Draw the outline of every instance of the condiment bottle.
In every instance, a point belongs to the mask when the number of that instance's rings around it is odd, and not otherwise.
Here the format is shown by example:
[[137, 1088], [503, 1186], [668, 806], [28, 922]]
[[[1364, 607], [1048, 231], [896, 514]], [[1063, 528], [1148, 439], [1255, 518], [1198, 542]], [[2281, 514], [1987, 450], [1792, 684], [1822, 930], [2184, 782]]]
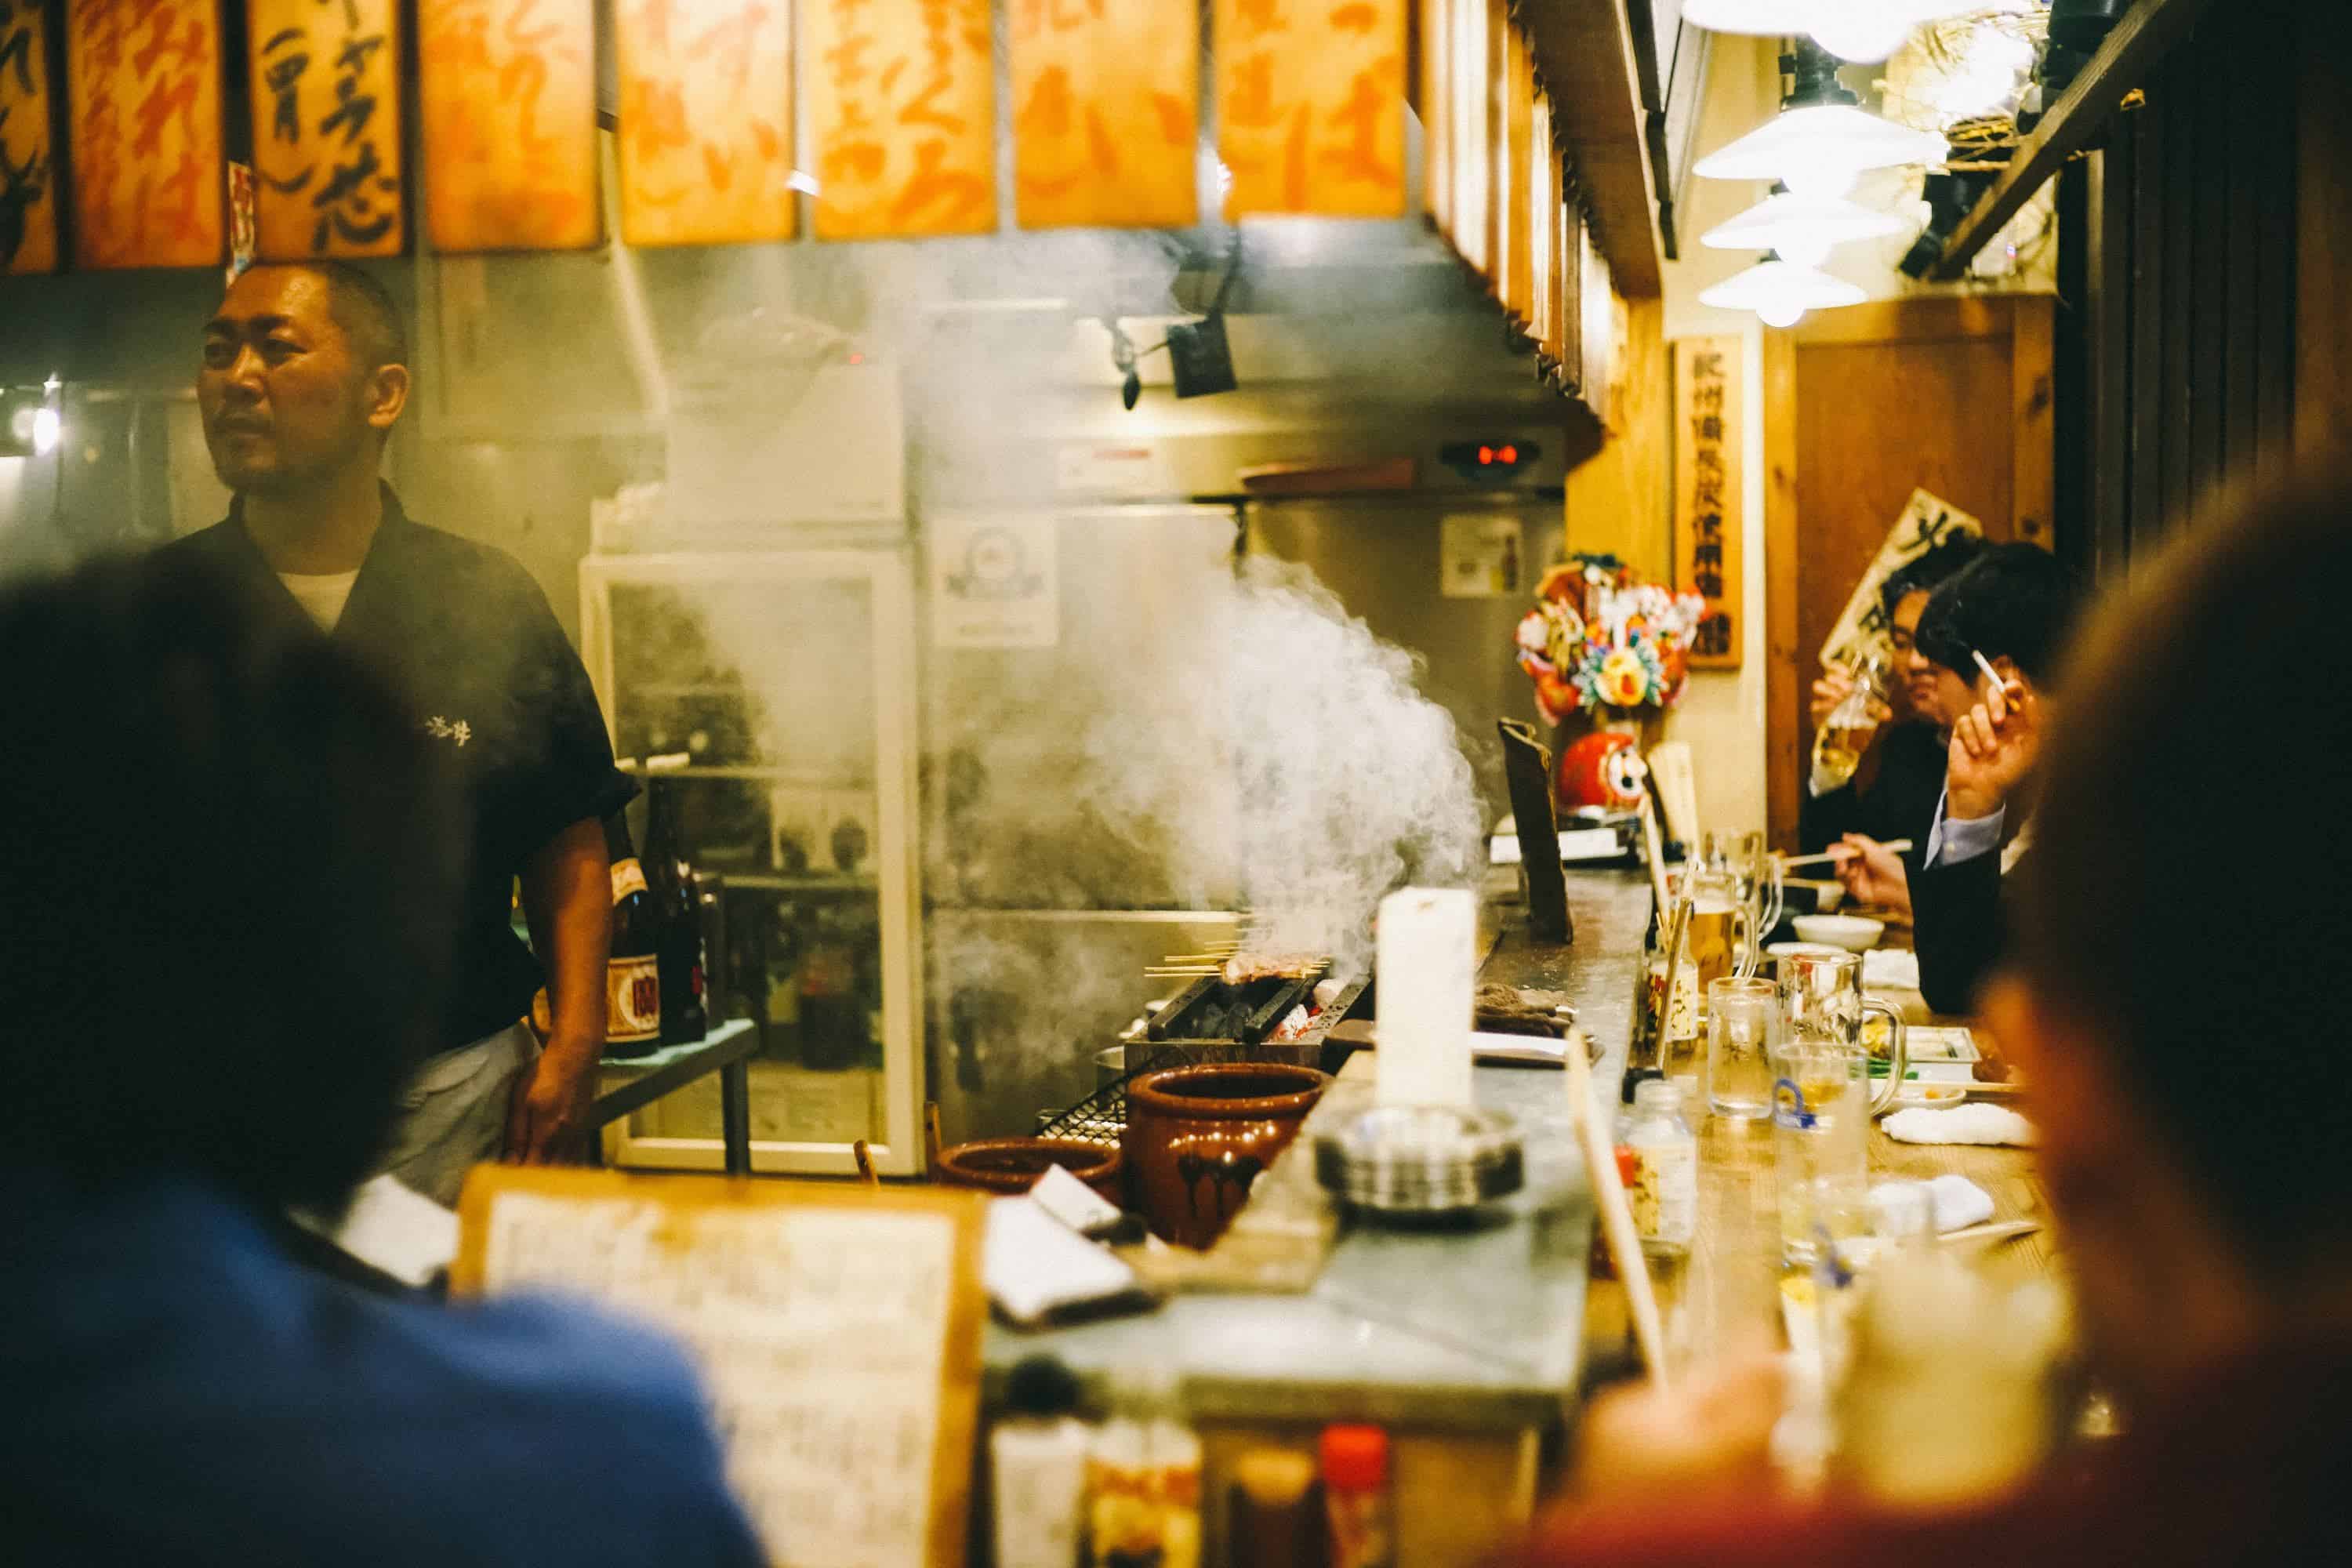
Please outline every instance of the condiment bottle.
[[1312, 1495], [1318, 1466], [1307, 1454], [1269, 1447], [1248, 1449], [1233, 1462], [1227, 1558], [1234, 1568], [1300, 1568], [1321, 1562], [1318, 1543], [1323, 1526]]
[[1636, 1089], [1633, 1116], [1622, 1142], [1641, 1158], [1641, 1172], [1628, 1195], [1645, 1253], [1675, 1258], [1687, 1252], [1695, 1236], [1697, 1206], [1697, 1149], [1696, 1134], [1681, 1114], [1682, 1092], [1673, 1082], [1654, 1079], [1641, 1083]]
[[1389, 1482], [1389, 1447], [1385, 1431], [1375, 1426], [1335, 1425], [1326, 1427], [1321, 1436], [1320, 1452], [1328, 1530], [1326, 1568], [1391, 1568], [1395, 1561], [1393, 1518]]
[[989, 1437], [995, 1568], [1077, 1568], [1083, 1528], [1090, 1438], [1088, 1429], [1072, 1415], [1077, 1402], [1077, 1384], [1066, 1367], [1052, 1357], [1034, 1356], [1018, 1363], [1010, 1374], [1006, 1415], [995, 1424]]
[[1201, 1552], [1201, 1445], [1197, 1435], [1182, 1424], [1175, 1378], [1166, 1368], [1155, 1368], [1125, 1380], [1114, 1392], [1114, 1415], [1095, 1439], [1088, 1469], [1090, 1541], [1094, 1568], [1198, 1568]]

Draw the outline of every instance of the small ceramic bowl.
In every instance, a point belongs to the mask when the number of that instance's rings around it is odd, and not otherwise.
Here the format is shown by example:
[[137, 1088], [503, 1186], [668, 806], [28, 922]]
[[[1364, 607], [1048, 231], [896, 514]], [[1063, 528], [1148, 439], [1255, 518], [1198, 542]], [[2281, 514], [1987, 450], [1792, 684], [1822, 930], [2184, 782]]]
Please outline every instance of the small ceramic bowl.
[[1808, 942], [1819, 942], [1855, 952], [1864, 952], [1877, 944], [1885, 929], [1884, 921], [1865, 917], [1847, 915], [1798, 916], [1792, 922], [1800, 939]]
[[1826, 943], [1811, 942], [1783, 941], [1768, 944], [1764, 951], [1768, 956], [1777, 959], [1805, 957], [1836, 956], [1844, 952], [1846, 949]]

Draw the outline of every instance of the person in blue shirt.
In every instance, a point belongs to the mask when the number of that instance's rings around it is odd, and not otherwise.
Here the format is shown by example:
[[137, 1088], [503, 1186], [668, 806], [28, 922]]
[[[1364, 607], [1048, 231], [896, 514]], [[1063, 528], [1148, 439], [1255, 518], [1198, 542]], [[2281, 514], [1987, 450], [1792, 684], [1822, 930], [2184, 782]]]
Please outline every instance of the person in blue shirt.
[[710, 1419], [683, 1355], [656, 1336], [578, 1309], [523, 1300], [460, 1306], [372, 1292], [298, 1263], [282, 1239], [287, 1209], [336, 1210], [380, 1155], [403, 1084], [436, 1046], [447, 946], [433, 918], [461, 874], [463, 848], [449, 842], [449, 783], [393, 689], [347, 649], [251, 611], [237, 584], [196, 563], [173, 574], [106, 563], [0, 590], [1, 819], [10, 829], [12, 885], [0, 905], [0, 1069], [11, 1123], [0, 1167], [0, 1555], [16, 1563], [457, 1564], [758, 1564], [765, 1556], [727, 1482]]

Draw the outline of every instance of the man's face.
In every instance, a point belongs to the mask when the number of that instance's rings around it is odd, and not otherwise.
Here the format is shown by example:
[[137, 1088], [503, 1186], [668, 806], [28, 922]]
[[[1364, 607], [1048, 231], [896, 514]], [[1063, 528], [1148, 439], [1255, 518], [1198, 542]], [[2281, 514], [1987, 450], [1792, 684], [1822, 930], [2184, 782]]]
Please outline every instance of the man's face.
[[1916, 647], [1916, 634], [1930, 595], [1920, 590], [1906, 595], [1895, 607], [1890, 636], [1895, 650], [1895, 668], [1904, 677], [1904, 694], [1913, 718], [1948, 730], [1974, 700], [1969, 682], [1957, 672], [1930, 659]]
[[299, 490], [358, 462], [373, 463], [380, 428], [387, 428], [399, 409], [381, 410], [374, 367], [363, 364], [330, 310], [327, 281], [301, 269], [263, 267], [248, 270], [232, 286], [215, 317], [205, 327], [197, 391], [207, 444], [220, 481], [237, 493]]

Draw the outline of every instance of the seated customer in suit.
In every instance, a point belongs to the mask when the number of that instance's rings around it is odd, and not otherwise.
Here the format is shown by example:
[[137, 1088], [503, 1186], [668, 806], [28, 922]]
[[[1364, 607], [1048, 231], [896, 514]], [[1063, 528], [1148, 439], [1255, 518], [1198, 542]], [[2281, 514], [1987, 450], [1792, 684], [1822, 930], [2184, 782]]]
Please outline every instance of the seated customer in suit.
[[0, 1151], [0, 1521], [11, 1563], [724, 1564], [750, 1568], [763, 1556], [723, 1479], [718, 1442], [683, 1357], [654, 1335], [579, 1310], [521, 1300], [459, 1307], [370, 1294], [295, 1263], [271, 1220], [293, 1205], [338, 1209], [388, 1137], [399, 1089], [429, 1046], [445, 942], [436, 920], [457, 865], [424, 731], [376, 677], [329, 639], [288, 635], [200, 568], [170, 576], [108, 564], [0, 592], [0, 730], [9, 750], [0, 785], [15, 883], [0, 909], [0, 1067], [11, 1123]]
[[[1880, 595], [1893, 653], [1889, 699], [1874, 742], [1852, 780], [1836, 788], [1821, 777], [1810, 779], [1800, 809], [1800, 840], [1806, 853], [1820, 851], [1850, 834], [1878, 841], [1906, 839], [1925, 844], [1944, 784], [1947, 741], [1952, 722], [1966, 709], [1969, 688], [1958, 676], [1926, 658], [1917, 649], [1916, 633], [1933, 590], [1968, 567], [1983, 547], [1973, 536], [1950, 536], [1887, 576]], [[1843, 668], [1831, 668], [1813, 685], [1810, 717], [1817, 730], [1853, 689], [1853, 679]]]
[[[2352, 794], [2352, 650], [2342, 635], [2339, 584], [2352, 574], [2352, 476], [2335, 475], [2202, 520], [2132, 580], [2067, 662], [2063, 727], [2049, 727], [2034, 847], [2011, 872], [2019, 925], [2011, 973], [1987, 987], [1983, 1016], [2032, 1083], [2039, 1171], [2061, 1226], [2083, 1352], [2122, 1416], [2120, 1435], [2075, 1445], [2021, 1484], [1962, 1503], [1897, 1508], [1846, 1493], [1800, 1495], [1777, 1489], [1766, 1455], [1780, 1405], [1768, 1384], [1686, 1369], [1669, 1391], [1612, 1394], [1586, 1413], [1580, 1439], [1579, 1507], [1507, 1560], [1544, 1568], [1589, 1563], [1621, 1568], [1962, 1568], [2126, 1563], [2149, 1568], [2352, 1563], [2352, 1511], [2343, 1505], [2352, 1440], [2341, 1391], [2352, 1378], [2352, 1165], [2342, 1147], [2352, 1112], [2352, 1078], [2312, 1058], [2341, 990], [2334, 962], [2282, 962], [2282, 932], [2299, 954], [2335, 955], [2352, 946], [2352, 816], [2324, 807], [2307, 814], [2291, 875], [2268, 875], [2245, 854], [2181, 853], [2180, 803], [2234, 802], [2245, 788], [2242, 751], [2195, 728], [2294, 680], [2294, 711], [2263, 736], [2272, 774], [2326, 807]], [[2228, 657], [2215, 657], [2208, 632], [2228, 628]]]

